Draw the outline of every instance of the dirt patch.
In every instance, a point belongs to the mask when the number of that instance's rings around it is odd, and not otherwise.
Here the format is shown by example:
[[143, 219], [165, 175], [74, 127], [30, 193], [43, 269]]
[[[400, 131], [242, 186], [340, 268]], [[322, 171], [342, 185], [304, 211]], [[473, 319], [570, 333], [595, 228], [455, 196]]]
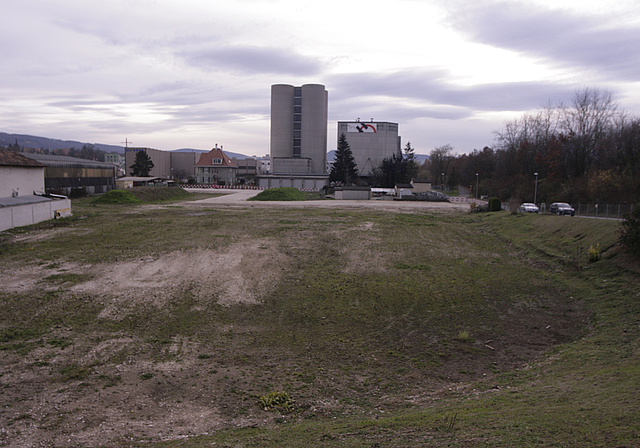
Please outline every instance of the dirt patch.
[[143, 304], [162, 307], [170, 297], [180, 293], [188, 285], [190, 290], [200, 300], [212, 300], [224, 305], [241, 303], [250, 304], [258, 303], [278, 282], [282, 268], [287, 263], [286, 256], [279, 252], [273, 242], [265, 239], [242, 242], [230, 245], [222, 251], [206, 250], [167, 253], [154, 258], [146, 258], [137, 260], [84, 266], [64, 262], [16, 267], [0, 273], [0, 292], [24, 292], [35, 288], [54, 289], [58, 286], [43, 284], [44, 278], [71, 272], [93, 278], [70, 287], [71, 291], [78, 294], [88, 294], [108, 302], [101, 314], [102, 318], [120, 319], [128, 308]]

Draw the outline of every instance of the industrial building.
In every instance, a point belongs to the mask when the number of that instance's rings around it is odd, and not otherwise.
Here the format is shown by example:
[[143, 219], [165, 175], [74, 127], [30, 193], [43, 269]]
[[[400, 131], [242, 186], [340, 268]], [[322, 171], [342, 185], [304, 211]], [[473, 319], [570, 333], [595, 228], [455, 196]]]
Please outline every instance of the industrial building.
[[71, 201], [64, 196], [50, 195], [45, 195], [45, 173], [46, 165], [24, 155], [7, 150], [0, 149], [0, 231], [16, 227], [26, 226], [47, 220], [71, 215]]
[[272, 173], [277, 174], [326, 174], [327, 130], [328, 108], [328, 93], [323, 85], [317, 84], [309, 84], [298, 87], [281, 84], [271, 86], [271, 143]]
[[359, 175], [365, 177], [370, 176], [375, 168], [379, 166], [383, 159], [392, 157], [395, 154], [399, 156], [402, 154], [401, 147], [401, 138], [398, 134], [398, 124], [389, 122], [362, 122], [358, 120], [354, 121], [338, 121], [338, 139], [341, 134], [345, 135], [356, 163]]
[[83, 189], [89, 194], [105, 193], [115, 188], [115, 181], [118, 167], [112, 163], [89, 160], [66, 156], [35, 154], [23, 154], [27, 157], [36, 160], [45, 166], [44, 175], [44, 189], [48, 192], [55, 192], [66, 195], [70, 195], [74, 189]]
[[328, 113], [328, 93], [322, 84], [309, 84], [298, 86], [277, 84], [271, 86], [271, 127], [270, 131], [271, 153], [271, 175], [259, 176], [259, 186], [267, 188], [289, 186], [304, 189], [319, 189], [326, 184], [328, 177], [326, 169]]
[[[171, 178], [171, 153], [167, 151], [163, 151], [151, 148], [141, 147], [125, 147], [125, 170], [128, 174], [132, 174], [130, 167], [134, 164], [136, 155], [137, 152], [144, 151], [149, 157], [154, 165], [152, 169], [149, 173], [149, 176], [164, 178]], [[194, 175], [192, 171], [190, 175]]]

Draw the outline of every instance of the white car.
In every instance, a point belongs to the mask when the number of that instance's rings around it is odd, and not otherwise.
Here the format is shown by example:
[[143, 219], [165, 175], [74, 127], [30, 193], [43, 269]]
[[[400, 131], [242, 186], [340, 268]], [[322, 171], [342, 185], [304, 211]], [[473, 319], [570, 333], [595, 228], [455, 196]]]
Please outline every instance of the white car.
[[538, 213], [539, 209], [535, 204], [531, 203], [524, 203], [520, 206], [519, 211], [523, 213]]

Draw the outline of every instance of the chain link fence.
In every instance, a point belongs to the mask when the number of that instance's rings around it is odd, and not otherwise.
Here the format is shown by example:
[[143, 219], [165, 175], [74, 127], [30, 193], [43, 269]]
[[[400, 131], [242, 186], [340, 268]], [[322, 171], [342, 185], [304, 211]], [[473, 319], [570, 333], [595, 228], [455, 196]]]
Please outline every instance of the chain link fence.
[[[575, 211], [575, 216], [622, 220], [632, 212], [633, 208], [633, 204], [571, 204]], [[540, 213], [548, 213], [549, 205], [542, 203], [540, 206]]]

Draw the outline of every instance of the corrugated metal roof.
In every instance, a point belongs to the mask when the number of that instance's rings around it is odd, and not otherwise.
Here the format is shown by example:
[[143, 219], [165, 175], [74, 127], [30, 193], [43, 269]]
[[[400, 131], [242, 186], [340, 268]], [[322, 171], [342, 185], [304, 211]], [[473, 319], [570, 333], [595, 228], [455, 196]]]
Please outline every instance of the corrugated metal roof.
[[25, 154], [26, 157], [36, 160], [48, 166], [76, 166], [102, 168], [114, 168], [114, 163], [110, 162], [106, 162], [96, 161], [67, 156], [38, 154]]

